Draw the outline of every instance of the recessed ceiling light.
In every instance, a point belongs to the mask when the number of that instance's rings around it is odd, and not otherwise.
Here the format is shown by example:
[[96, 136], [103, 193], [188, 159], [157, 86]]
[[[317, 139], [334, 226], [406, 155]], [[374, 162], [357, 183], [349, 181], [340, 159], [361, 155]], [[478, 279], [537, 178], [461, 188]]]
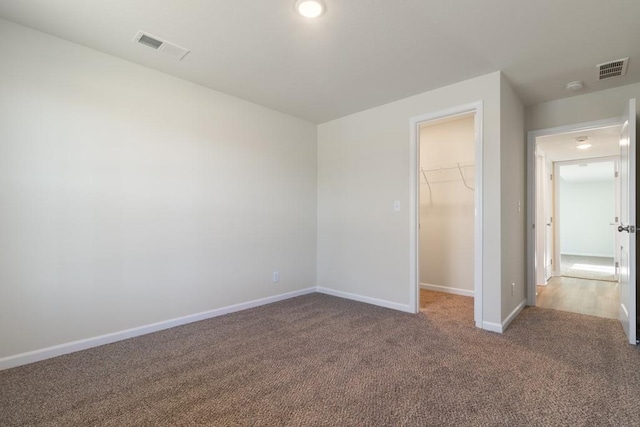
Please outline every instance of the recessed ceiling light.
[[584, 144], [578, 145], [577, 147], [578, 149], [582, 149], [582, 150], [590, 148], [592, 145], [593, 144], [586, 143]]
[[576, 143], [583, 143], [587, 141], [589, 139], [588, 136], [580, 136], [575, 138]]
[[584, 84], [580, 81], [573, 81], [566, 84], [566, 89], [572, 91], [576, 91], [581, 90], [584, 86]]
[[295, 8], [298, 13], [305, 17], [310, 18], [316, 18], [320, 16], [324, 13], [325, 9], [324, 5], [321, 1], [317, 0], [298, 0], [295, 4]]

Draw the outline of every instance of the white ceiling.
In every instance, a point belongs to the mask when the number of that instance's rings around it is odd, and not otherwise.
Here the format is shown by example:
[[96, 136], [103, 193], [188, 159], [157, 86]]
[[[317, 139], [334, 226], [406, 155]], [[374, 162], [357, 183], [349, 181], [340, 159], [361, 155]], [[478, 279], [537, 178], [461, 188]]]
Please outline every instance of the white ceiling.
[[[640, 81], [640, 0], [400, 0], [325, 0], [327, 12], [317, 20], [304, 19], [294, 12], [292, 0], [0, 0], [1, 17], [241, 98], [318, 123], [501, 69], [527, 105], [569, 96], [563, 85], [572, 80], [584, 80], [586, 87], [582, 93]], [[192, 50], [182, 62], [130, 41], [139, 29]], [[627, 76], [603, 82], [596, 82], [596, 64], [630, 55]]]
[[565, 165], [561, 166], [559, 173], [562, 178], [563, 179], [568, 182], [575, 183], [596, 182], [609, 181], [613, 183], [614, 175], [614, 162], [604, 162], [588, 163], [586, 162], [581, 164]]
[[[563, 161], [613, 156], [619, 155], [619, 141], [621, 126], [615, 126], [613, 127], [603, 128], [587, 131], [572, 132], [568, 133], [546, 136], [537, 138], [537, 147], [541, 149], [547, 157], [554, 161]], [[592, 145], [590, 148], [583, 150], [577, 148], [576, 137], [588, 136], [588, 143]]]

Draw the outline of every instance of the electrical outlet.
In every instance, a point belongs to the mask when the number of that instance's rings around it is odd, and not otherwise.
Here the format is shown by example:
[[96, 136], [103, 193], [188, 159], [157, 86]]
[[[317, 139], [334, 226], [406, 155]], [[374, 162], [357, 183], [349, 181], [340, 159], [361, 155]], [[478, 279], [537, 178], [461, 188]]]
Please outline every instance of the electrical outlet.
[[278, 283], [280, 281], [280, 277], [279, 272], [273, 272], [272, 275], [272, 279], [273, 283]]

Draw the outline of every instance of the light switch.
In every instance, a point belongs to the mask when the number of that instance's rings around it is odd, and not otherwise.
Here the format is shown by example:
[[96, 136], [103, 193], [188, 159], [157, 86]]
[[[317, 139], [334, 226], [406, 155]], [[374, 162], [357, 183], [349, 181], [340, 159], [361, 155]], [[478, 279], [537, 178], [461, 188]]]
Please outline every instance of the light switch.
[[394, 211], [399, 212], [400, 210], [400, 201], [398, 200], [396, 201], [394, 201], [393, 208]]

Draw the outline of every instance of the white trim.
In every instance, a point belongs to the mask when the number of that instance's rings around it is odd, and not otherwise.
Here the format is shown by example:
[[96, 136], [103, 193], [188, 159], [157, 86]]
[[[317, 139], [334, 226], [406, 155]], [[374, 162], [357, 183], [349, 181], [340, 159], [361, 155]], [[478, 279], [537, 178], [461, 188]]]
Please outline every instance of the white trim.
[[304, 289], [242, 303], [172, 319], [90, 338], [75, 341], [15, 355], [0, 358], [0, 371], [11, 368], [95, 347], [147, 334], [178, 326], [256, 307], [308, 294], [316, 292], [316, 287]]
[[501, 324], [496, 323], [492, 322], [483, 322], [482, 325], [482, 329], [486, 330], [491, 332], [502, 333], [503, 331]]
[[444, 286], [425, 283], [420, 283], [420, 288], [422, 289], [435, 291], [448, 293], [458, 295], [472, 297], [474, 296], [474, 291], [466, 289]]
[[[562, 250], [561, 229], [562, 231], [562, 219], [560, 214], [561, 210], [562, 192], [560, 186], [560, 179], [554, 179], [553, 184], [553, 202], [554, 210], [553, 214], [554, 244], [554, 250], [553, 259], [557, 260], [555, 266], [561, 270], [561, 256], [564, 252]], [[599, 163], [610, 162], [614, 163], [619, 160], [619, 156], [606, 156], [604, 157], [582, 159], [577, 159], [553, 162], [553, 171], [554, 177], [560, 177], [560, 167], [569, 165]], [[612, 254], [604, 257], [615, 257]], [[585, 256], [601, 256], [599, 255], [582, 255]], [[560, 270], [557, 275], [563, 275]]]
[[499, 333], [503, 333], [511, 323], [525, 307], [527, 304], [527, 300], [525, 297], [518, 305], [509, 315], [506, 319], [501, 322], [501, 324], [490, 322], [483, 322], [483, 329], [494, 332]]
[[518, 315], [525, 308], [527, 301], [526, 299], [523, 299], [518, 305], [509, 315], [506, 319], [502, 321], [502, 331], [505, 331], [510, 324]]
[[418, 173], [419, 163], [419, 123], [470, 113], [475, 113], [475, 183], [474, 260], [474, 319], [477, 327], [483, 327], [483, 269], [483, 100], [435, 112], [410, 118], [409, 195], [410, 229], [409, 298], [409, 307], [413, 313], [419, 312], [419, 220], [419, 177]]
[[397, 303], [385, 300], [378, 299], [360, 295], [336, 290], [322, 287], [317, 287], [315, 292], [338, 297], [387, 308], [409, 313], [415, 314], [410, 305]]
[[570, 165], [583, 164], [598, 163], [609, 162], [614, 162], [619, 161], [619, 156], [613, 155], [615, 156], [606, 156], [590, 158], [579, 158], [570, 160], [558, 161], [553, 162], [562, 166]]
[[553, 188], [552, 194], [553, 218], [552, 224], [553, 244], [553, 258], [554, 262], [553, 269], [557, 271], [559, 276], [562, 274], [561, 255], [561, 225], [560, 210], [561, 198], [560, 179], [557, 177], [560, 177], [560, 162], [553, 162], [553, 175], [554, 179], [552, 184]]
[[590, 130], [621, 125], [623, 120], [619, 117], [607, 119], [562, 126], [551, 128], [528, 131], [527, 136], [527, 245], [527, 304], [531, 306], [536, 306], [535, 254], [535, 222], [536, 202], [535, 197], [536, 193], [535, 172], [535, 156], [536, 140], [538, 137], [565, 133]]
[[611, 254], [606, 254], [586, 253], [564, 252], [561, 252], [560, 256], [561, 255], [578, 256], [591, 257], [614, 258], [614, 254], [610, 253]]

